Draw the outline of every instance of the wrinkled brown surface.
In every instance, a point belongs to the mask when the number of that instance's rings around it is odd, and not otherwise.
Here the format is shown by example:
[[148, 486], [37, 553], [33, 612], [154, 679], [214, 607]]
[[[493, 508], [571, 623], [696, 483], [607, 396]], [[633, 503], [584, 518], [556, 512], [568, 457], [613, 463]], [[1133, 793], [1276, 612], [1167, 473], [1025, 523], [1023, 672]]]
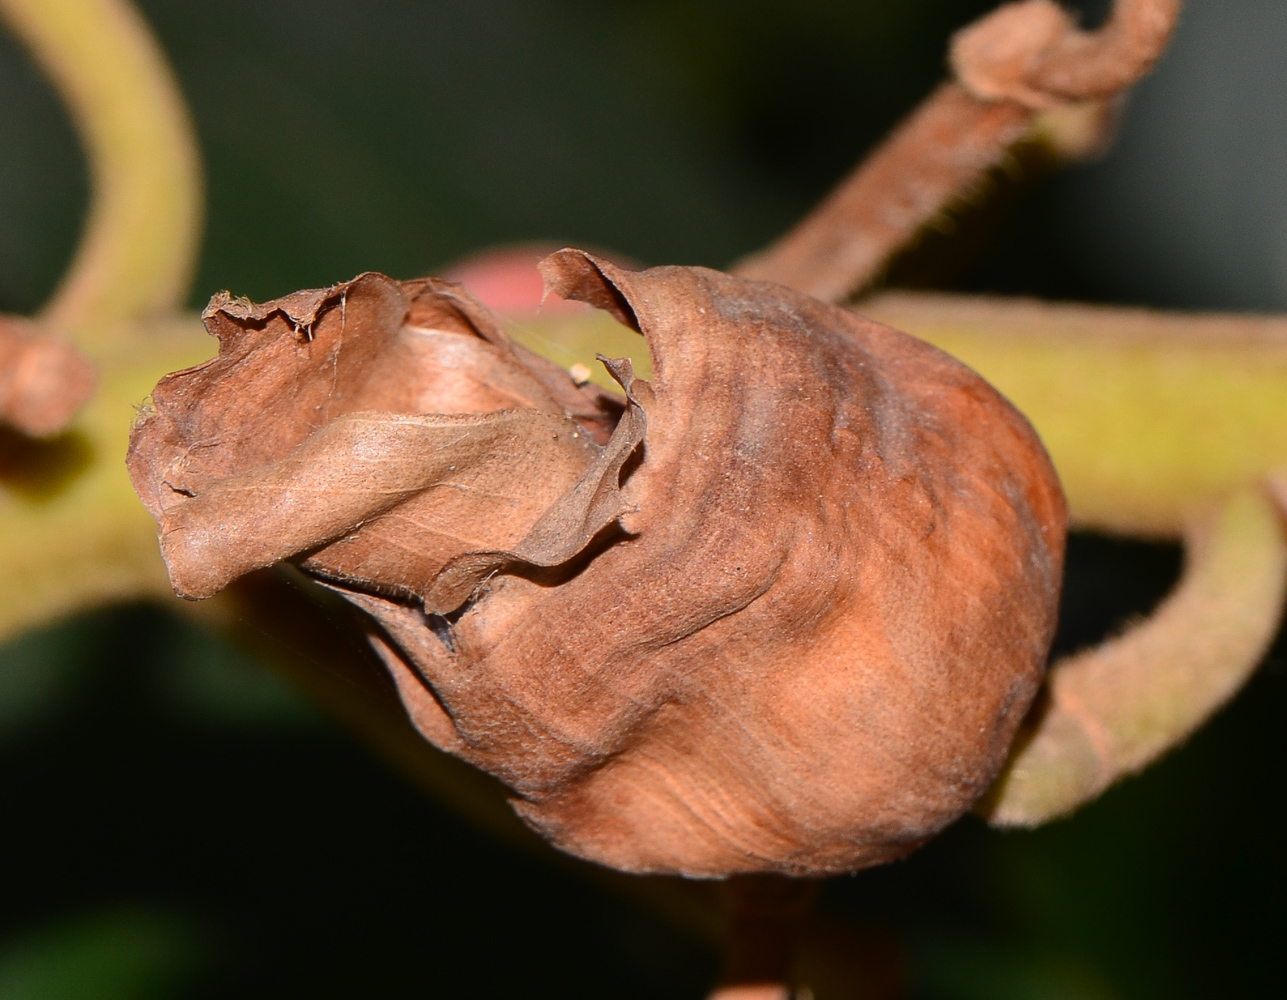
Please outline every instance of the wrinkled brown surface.
[[48, 437], [64, 431], [77, 411], [94, 393], [98, 381], [93, 366], [69, 343], [41, 331], [36, 324], [12, 316], [0, 316], [0, 421], [31, 437]]
[[[852, 870], [904, 854], [961, 814], [991, 783], [1038, 684], [1055, 617], [1066, 515], [1054, 473], [1030, 426], [978, 376], [928, 345], [789, 290], [693, 267], [627, 272], [577, 251], [560, 251], [542, 265], [552, 289], [608, 310], [646, 335], [655, 368], [652, 385], [613, 365], [629, 397], [609, 441], [589, 442], [582, 426], [611, 424], [612, 401], [576, 391], [556, 369], [534, 379], [487, 319], [453, 287], [372, 277], [260, 307], [217, 300], [206, 315], [222, 346], [218, 360], [162, 381], [131, 442], [131, 474], [156, 518], [177, 590], [208, 593], [249, 566], [291, 557], [380, 622], [372, 637], [417, 725], [430, 740], [505, 780], [525, 821], [566, 851], [622, 869], [713, 876], [749, 870], [815, 874]], [[591, 414], [584, 425], [563, 413], [558, 397]]]
[[553, 503], [598, 467], [594, 441], [615, 418], [619, 405], [601, 393], [576, 388], [565, 373], [542, 360], [516, 354], [491, 316], [456, 286], [430, 280], [401, 283], [371, 273], [334, 288], [302, 292], [262, 306], [217, 296], [204, 316], [221, 343], [219, 358], [166, 378], [153, 390], [152, 411], [141, 420], [130, 453], [130, 472], [145, 504], [162, 525], [161, 544], [176, 592], [189, 597], [208, 597], [245, 572], [293, 557], [327, 577], [397, 596], [425, 596], [442, 566], [463, 553], [517, 546]]

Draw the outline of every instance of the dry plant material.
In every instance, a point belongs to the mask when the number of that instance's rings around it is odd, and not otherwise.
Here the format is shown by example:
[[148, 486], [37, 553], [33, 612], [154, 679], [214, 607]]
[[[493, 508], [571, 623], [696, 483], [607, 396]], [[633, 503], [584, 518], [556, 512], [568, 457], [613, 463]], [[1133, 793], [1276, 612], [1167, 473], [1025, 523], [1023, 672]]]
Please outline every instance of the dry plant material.
[[218, 295], [203, 314], [208, 328], [221, 342], [216, 361], [163, 380], [152, 393], [153, 412], [141, 419], [130, 454], [131, 475], [145, 503], [163, 525], [162, 548], [176, 591], [191, 599], [211, 596], [239, 576], [307, 551], [303, 566], [330, 578], [404, 597], [423, 595], [449, 559], [485, 544], [518, 545], [553, 502], [568, 492], [600, 457], [591, 439], [614, 425], [621, 406], [601, 391], [576, 387], [562, 370], [510, 344], [490, 313], [456, 287], [433, 279], [400, 283], [371, 273], [334, 288], [305, 291], [261, 306]]
[[[951, 205], [978, 192], [990, 170], [1002, 163], [1010, 149], [1031, 133], [1039, 112], [1066, 113], [1089, 101], [1094, 104], [1073, 119], [1077, 131], [1104, 129], [1110, 120], [1103, 102], [1113, 99], [1147, 72], [1164, 50], [1178, 16], [1179, 0], [1117, 0], [1108, 21], [1096, 32], [1080, 32], [1069, 15], [1053, 0], [1029, 0], [1004, 6], [956, 35], [950, 51], [955, 80], [942, 85], [809, 215], [768, 249], [738, 264], [735, 272], [744, 277], [780, 282], [824, 300], [841, 301], [872, 283], [890, 258]], [[1100, 145], [1093, 136], [1058, 145], [1092, 151]]]
[[28, 436], [41, 438], [53, 436], [65, 430], [81, 407], [94, 393], [98, 381], [93, 367], [69, 342], [43, 332], [36, 324], [13, 316], [0, 316], [0, 421]]
[[258, 306], [218, 297], [205, 314], [222, 347], [217, 360], [163, 379], [133, 434], [129, 462], [136, 488], [156, 519], [174, 587], [187, 597], [207, 596], [250, 569], [288, 558], [353, 601], [380, 624], [371, 632], [414, 722], [430, 741], [503, 779], [528, 824], [568, 852], [628, 871], [714, 876], [753, 871], [813, 874], [849, 871], [902, 855], [950, 823], [990, 786], [1040, 680], [1056, 614], [1065, 524], [1064, 499], [1045, 453], [1025, 419], [970, 370], [925, 343], [784, 288], [690, 267], [630, 272], [569, 249], [541, 264], [551, 290], [606, 310], [645, 336], [655, 365], [652, 384], [634, 377], [628, 362], [607, 362], [626, 394], [613, 398], [510, 346], [490, 316], [457, 287], [434, 281], [399, 283], [376, 275]]

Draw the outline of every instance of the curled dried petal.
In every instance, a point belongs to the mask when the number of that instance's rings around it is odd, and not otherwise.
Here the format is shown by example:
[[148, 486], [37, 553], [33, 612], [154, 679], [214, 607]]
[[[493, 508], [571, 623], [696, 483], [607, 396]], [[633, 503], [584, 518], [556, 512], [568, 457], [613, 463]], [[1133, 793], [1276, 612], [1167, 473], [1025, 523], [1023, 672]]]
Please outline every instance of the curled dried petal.
[[170, 466], [163, 485], [173, 492], [166, 505], [161, 545], [174, 586], [183, 597], [211, 597], [235, 578], [307, 552], [305, 565], [335, 577], [401, 594], [424, 595], [445, 563], [474, 545], [495, 541], [495, 535], [481, 539], [478, 525], [505, 525], [500, 536], [515, 545], [555, 500], [571, 489], [595, 457], [587, 436], [565, 417], [521, 409], [474, 415], [360, 413], [338, 416], [281, 460], [263, 468], [216, 480], [189, 476], [183, 458]]
[[593, 438], [615, 421], [621, 404], [598, 390], [576, 387], [565, 373], [515, 350], [487, 311], [456, 286], [430, 280], [400, 283], [374, 274], [341, 285], [302, 292], [260, 306], [218, 295], [205, 312], [208, 327], [222, 341], [218, 359], [167, 377], [157, 386], [132, 438], [129, 463], [137, 490], [161, 526], [162, 548], [176, 591], [191, 598], [207, 597], [248, 571], [299, 556], [308, 568], [389, 594], [424, 596], [443, 565], [464, 552], [517, 545], [553, 502], [597, 462]]

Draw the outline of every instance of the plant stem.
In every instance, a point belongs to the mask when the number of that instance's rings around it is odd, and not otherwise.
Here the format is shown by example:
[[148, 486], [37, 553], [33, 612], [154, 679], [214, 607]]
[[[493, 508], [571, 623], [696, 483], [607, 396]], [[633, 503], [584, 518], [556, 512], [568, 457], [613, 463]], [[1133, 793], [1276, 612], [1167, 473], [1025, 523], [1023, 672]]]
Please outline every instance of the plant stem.
[[804, 923], [817, 897], [818, 884], [810, 880], [758, 874], [734, 876], [722, 885], [728, 923], [725, 965], [719, 984], [707, 1000], [790, 1000], [796, 947]]
[[1032, 827], [1073, 811], [1122, 777], [1141, 770], [1194, 731], [1244, 684], [1275, 635], [1287, 587], [1287, 547], [1279, 510], [1260, 489], [1238, 491], [1211, 515], [1192, 521], [1186, 535], [1189, 563], [1179, 587], [1150, 618], [1119, 637], [1053, 665], [1047, 684], [1048, 699], [1031, 717], [1028, 734], [1019, 736], [1005, 772], [979, 810], [995, 825]]
[[1014, 102], [991, 102], [977, 99], [956, 83], [946, 83], [936, 91], [800, 223], [763, 252], [738, 263], [733, 272], [747, 278], [778, 282], [827, 301], [838, 301], [868, 285], [878, 275], [888, 260], [949, 204], [983, 182], [985, 175], [1029, 131], [1035, 112]]
[[178, 307], [186, 294], [198, 251], [202, 210], [200, 161], [194, 132], [176, 81], [147, 25], [132, 5], [121, 0], [0, 0], [0, 14], [31, 52], [69, 107], [89, 160], [92, 196], [86, 225], [72, 265], [40, 318], [84, 341], [104, 324], [161, 313]]
[[1053, 459], [1068, 496], [1072, 520], [1076, 527], [1161, 538], [1181, 536], [1191, 515], [1222, 496], [1287, 466], [1287, 317], [1188, 314], [959, 295], [888, 293], [858, 303], [857, 311], [928, 341], [967, 363], [1004, 394], [1034, 423]]

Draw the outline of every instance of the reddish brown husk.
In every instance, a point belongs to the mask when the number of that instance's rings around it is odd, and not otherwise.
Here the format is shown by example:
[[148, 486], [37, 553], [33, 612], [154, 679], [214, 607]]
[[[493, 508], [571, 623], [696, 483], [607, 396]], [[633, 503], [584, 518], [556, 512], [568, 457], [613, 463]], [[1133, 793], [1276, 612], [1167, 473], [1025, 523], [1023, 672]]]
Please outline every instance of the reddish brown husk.
[[1064, 536], [1065, 504], [1046, 454], [1026, 421], [978, 376], [931, 346], [785, 288], [683, 266], [630, 272], [569, 249], [541, 265], [551, 289], [607, 310], [645, 335], [654, 361], [652, 385], [613, 364], [629, 398], [616, 404], [510, 347], [484, 311], [454, 286], [373, 277], [257, 307], [217, 299], [206, 314], [222, 348], [218, 360], [163, 379], [133, 435], [129, 464], [137, 488], [158, 521], [174, 585], [184, 595], [203, 596], [250, 568], [289, 558], [346, 595], [380, 623], [371, 633], [413, 719], [428, 739], [505, 780], [524, 819], [562, 849], [624, 870], [714, 876], [759, 870], [811, 875], [854, 870], [904, 854], [965, 811], [993, 780], [1040, 680], [1055, 618]]

